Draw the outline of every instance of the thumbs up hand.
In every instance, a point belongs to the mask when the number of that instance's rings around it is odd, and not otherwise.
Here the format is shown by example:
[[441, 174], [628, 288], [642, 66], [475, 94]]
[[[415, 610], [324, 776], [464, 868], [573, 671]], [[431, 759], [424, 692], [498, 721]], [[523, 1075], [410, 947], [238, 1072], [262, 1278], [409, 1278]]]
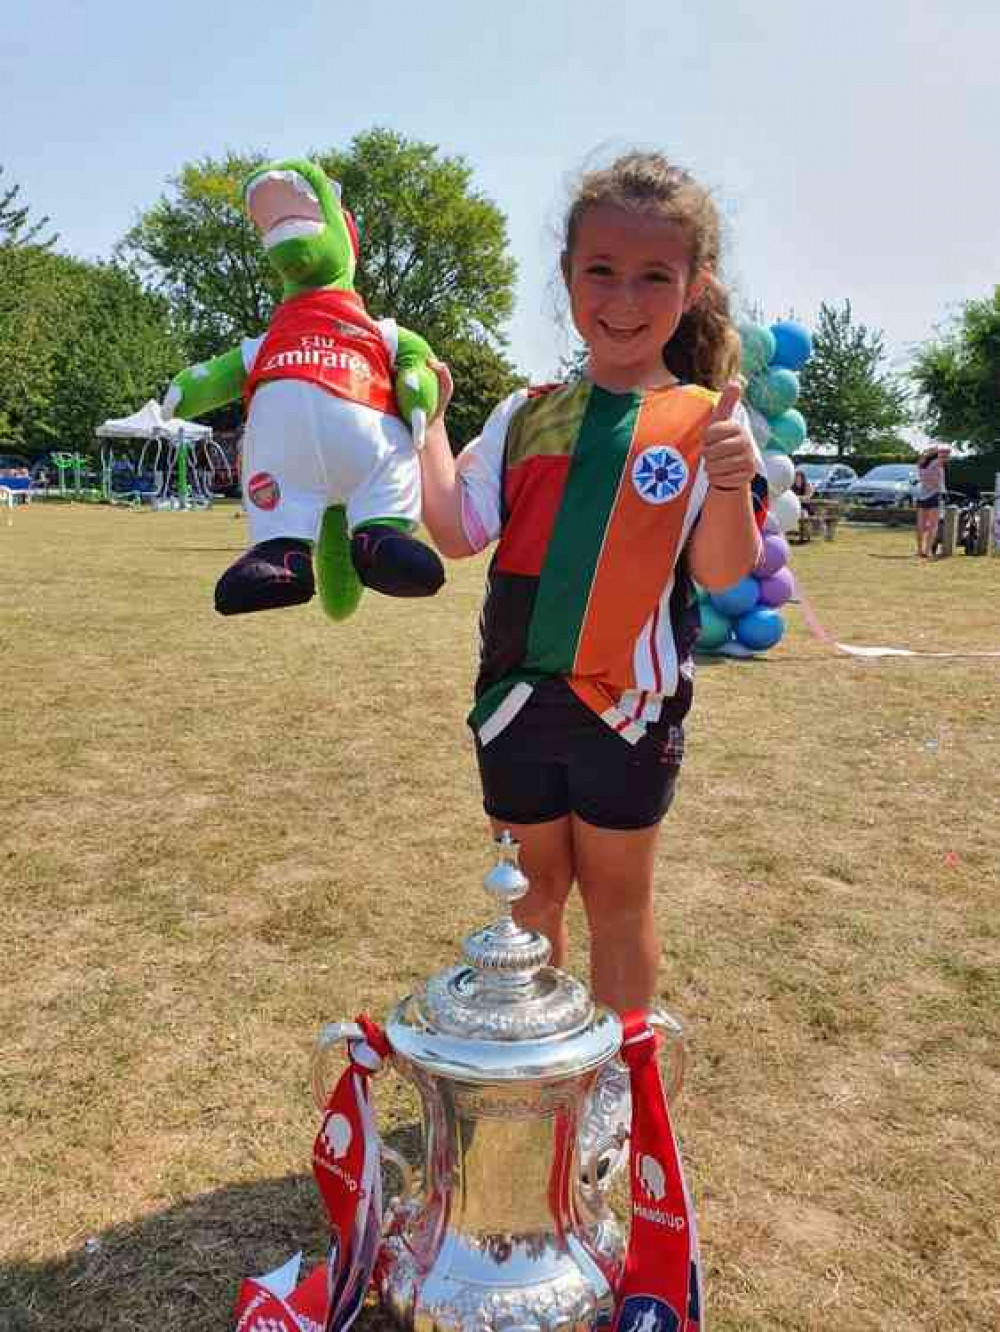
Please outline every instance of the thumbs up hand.
[[723, 491], [742, 490], [751, 482], [757, 470], [756, 452], [750, 433], [733, 418], [741, 398], [742, 388], [740, 381], [734, 379], [724, 388], [704, 432], [702, 455], [710, 488]]

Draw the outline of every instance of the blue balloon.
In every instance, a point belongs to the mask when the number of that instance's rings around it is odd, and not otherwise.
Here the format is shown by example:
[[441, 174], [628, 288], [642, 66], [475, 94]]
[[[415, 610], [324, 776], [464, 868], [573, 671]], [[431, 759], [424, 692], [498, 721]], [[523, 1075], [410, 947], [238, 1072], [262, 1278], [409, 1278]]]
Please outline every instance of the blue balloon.
[[779, 642], [784, 632], [784, 620], [776, 610], [762, 606], [758, 606], [737, 619], [734, 627], [737, 640], [752, 651], [765, 651]]
[[812, 339], [807, 329], [797, 322], [791, 321], [783, 321], [771, 325], [770, 329], [775, 341], [775, 352], [771, 359], [773, 365], [794, 370], [800, 369], [812, 355]]
[[747, 576], [731, 587], [721, 592], [711, 594], [710, 601], [711, 606], [723, 615], [733, 618], [744, 616], [756, 606], [759, 598], [759, 582], [751, 576]]
[[729, 617], [721, 614], [713, 607], [709, 600], [699, 603], [700, 629], [696, 644], [697, 648], [706, 651], [714, 650], [730, 639], [732, 632], [732, 623]]
[[747, 388], [747, 396], [752, 405], [766, 417], [775, 418], [794, 406], [799, 394], [799, 383], [797, 374], [785, 367], [771, 367], [750, 378]]

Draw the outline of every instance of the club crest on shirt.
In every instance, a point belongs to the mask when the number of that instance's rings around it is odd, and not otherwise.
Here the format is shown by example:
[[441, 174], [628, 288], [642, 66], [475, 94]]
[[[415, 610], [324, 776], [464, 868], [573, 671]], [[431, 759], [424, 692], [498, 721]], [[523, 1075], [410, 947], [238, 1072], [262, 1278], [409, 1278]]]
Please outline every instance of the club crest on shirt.
[[280, 489], [277, 479], [268, 472], [260, 472], [251, 476], [247, 484], [247, 495], [251, 502], [257, 507], [265, 511], [273, 511], [278, 505], [280, 498]]
[[687, 463], [679, 452], [669, 445], [654, 445], [646, 448], [636, 457], [632, 467], [632, 482], [640, 498], [647, 503], [659, 505], [672, 501], [684, 490], [689, 475]]

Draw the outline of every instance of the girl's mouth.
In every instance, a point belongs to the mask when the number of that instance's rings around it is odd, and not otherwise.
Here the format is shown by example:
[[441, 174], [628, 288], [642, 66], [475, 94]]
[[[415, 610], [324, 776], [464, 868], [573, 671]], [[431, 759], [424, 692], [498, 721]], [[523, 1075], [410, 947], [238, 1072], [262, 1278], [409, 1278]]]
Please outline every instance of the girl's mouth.
[[601, 327], [604, 333], [610, 340], [620, 343], [627, 343], [635, 339], [644, 332], [644, 326], [625, 327], [616, 327], [601, 320]]

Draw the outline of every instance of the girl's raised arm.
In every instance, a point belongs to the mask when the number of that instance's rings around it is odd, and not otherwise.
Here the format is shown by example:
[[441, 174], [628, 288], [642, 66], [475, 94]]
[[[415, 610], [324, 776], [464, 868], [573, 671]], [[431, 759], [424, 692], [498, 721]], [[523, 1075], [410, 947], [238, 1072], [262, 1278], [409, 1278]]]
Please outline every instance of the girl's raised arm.
[[425, 444], [420, 453], [422, 484], [422, 513], [423, 521], [433, 541], [442, 554], [451, 559], [465, 558], [476, 552], [465, 533], [462, 518], [462, 491], [444, 421], [444, 414], [453, 392], [453, 382], [448, 368], [443, 362], [431, 360], [427, 363], [437, 376], [439, 388], [439, 405], [436, 415], [428, 425]]

